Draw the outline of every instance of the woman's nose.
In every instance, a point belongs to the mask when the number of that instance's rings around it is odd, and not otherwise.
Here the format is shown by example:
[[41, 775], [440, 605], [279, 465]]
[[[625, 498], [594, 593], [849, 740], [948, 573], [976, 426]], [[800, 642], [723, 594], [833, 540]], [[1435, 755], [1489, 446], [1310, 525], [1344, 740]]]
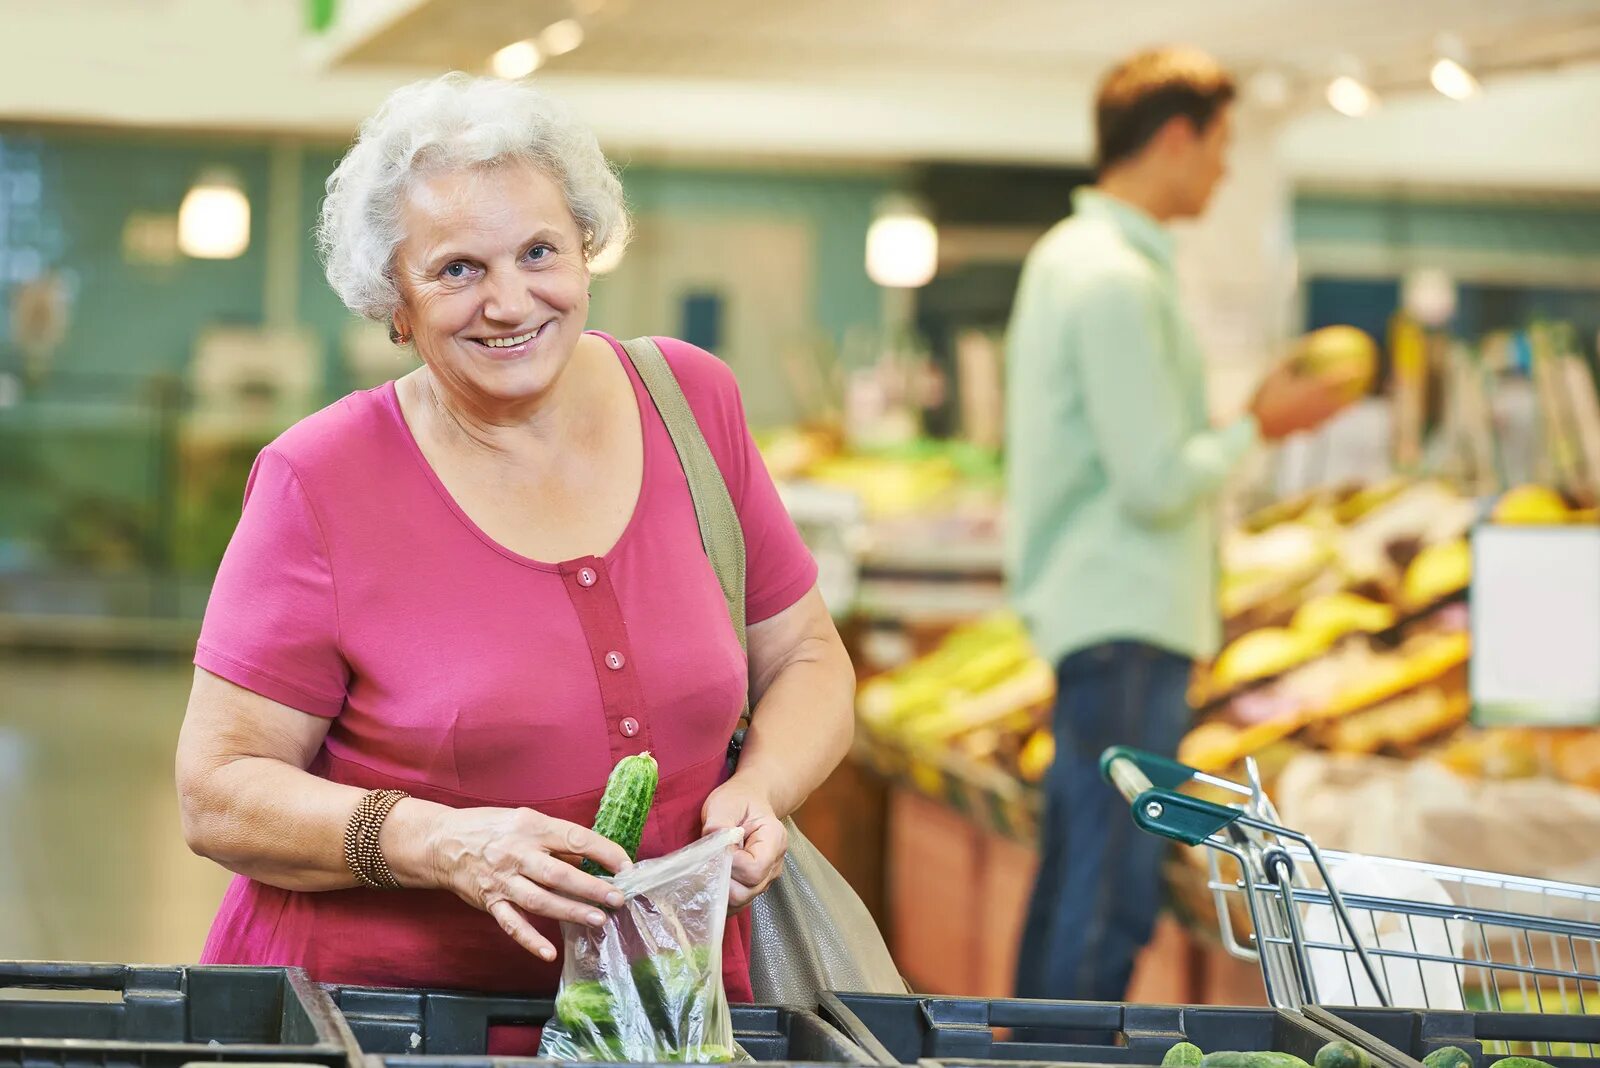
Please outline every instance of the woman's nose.
[[485, 317], [496, 321], [520, 325], [526, 320], [535, 303], [528, 280], [517, 272], [491, 272], [488, 279], [488, 291], [484, 309]]

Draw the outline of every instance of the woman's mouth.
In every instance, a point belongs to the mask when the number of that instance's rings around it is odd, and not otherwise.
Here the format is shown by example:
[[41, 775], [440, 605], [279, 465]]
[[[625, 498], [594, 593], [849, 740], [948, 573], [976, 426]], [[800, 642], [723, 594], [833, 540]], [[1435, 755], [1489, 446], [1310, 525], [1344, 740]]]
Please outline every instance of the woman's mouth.
[[553, 320], [549, 320], [533, 331], [505, 337], [472, 339], [473, 343], [485, 351], [491, 358], [503, 360], [517, 358], [527, 354], [548, 332]]

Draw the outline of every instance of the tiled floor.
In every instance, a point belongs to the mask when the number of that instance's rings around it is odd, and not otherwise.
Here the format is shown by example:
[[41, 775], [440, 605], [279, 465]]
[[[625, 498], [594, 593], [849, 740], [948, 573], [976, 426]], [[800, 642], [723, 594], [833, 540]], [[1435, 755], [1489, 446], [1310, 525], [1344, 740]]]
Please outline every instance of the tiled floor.
[[180, 833], [172, 772], [173, 752], [193, 669], [185, 662], [74, 658], [52, 655], [0, 654], [0, 959], [90, 960], [159, 963], [194, 961], [229, 875], [188, 851]]

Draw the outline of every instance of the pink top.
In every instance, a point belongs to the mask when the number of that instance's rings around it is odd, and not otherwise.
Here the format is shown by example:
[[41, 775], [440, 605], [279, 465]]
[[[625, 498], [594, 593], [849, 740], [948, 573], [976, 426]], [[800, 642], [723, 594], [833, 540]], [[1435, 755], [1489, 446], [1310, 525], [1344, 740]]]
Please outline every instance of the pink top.
[[[640, 856], [664, 854], [699, 837], [699, 806], [723, 776], [724, 753], [747, 687], [747, 666], [699, 535], [686, 480], [663, 421], [623, 349], [608, 337], [632, 380], [643, 426], [643, 480], [633, 517], [607, 554], [548, 564], [521, 556], [492, 541], [461, 510], [428, 464], [401, 415], [393, 383], [351, 395], [296, 424], [260, 454], [246, 486], [244, 511], [216, 578], [195, 657], [197, 666], [280, 703], [334, 720], [312, 772], [364, 788], [395, 787], [444, 804], [525, 806], [577, 822], [591, 822], [609, 770], [621, 756], [651, 750], [663, 777]], [[229, 887], [202, 960], [304, 966], [320, 981], [540, 992], [553, 989], [559, 970], [520, 950], [489, 917], [443, 891], [294, 893], [240, 877]], [[747, 619], [758, 623], [794, 604], [814, 585], [817, 572], [749, 436], [734, 376], [722, 361], [682, 341], [658, 339], [723, 473], [743, 528], [748, 558]], [[730, 923], [725, 968], [730, 998], [749, 997], [741, 924]], [[560, 946], [554, 923], [541, 927]]]

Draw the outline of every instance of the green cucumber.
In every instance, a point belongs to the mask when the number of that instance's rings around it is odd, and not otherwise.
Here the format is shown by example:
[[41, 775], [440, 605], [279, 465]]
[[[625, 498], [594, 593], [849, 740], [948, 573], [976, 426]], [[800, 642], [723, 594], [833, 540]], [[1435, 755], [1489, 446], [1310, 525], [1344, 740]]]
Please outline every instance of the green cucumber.
[[612, 1032], [616, 1031], [615, 1002], [610, 991], [598, 981], [584, 981], [567, 985], [559, 992], [555, 1002], [555, 1011], [559, 1021], [576, 1030], [587, 1027], [597, 1031]]
[[1204, 1055], [1200, 1048], [1191, 1042], [1181, 1042], [1168, 1049], [1161, 1062], [1162, 1068], [1192, 1068], [1201, 1064]]
[[1206, 1054], [1200, 1062], [1201, 1068], [1313, 1068], [1302, 1059], [1290, 1054], [1275, 1052], [1255, 1052], [1222, 1051]]
[[662, 1048], [679, 1048], [699, 1041], [711, 1011], [709, 996], [714, 996], [721, 976], [712, 974], [710, 966], [710, 946], [700, 945], [687, 950], [669, 949], [635, 960], [630, 967], [640, 1001], [656, 1033], [658, 1046]]
[[1473, 1059], [1465, 1050], [1456, 1046], [1445, 1046], [1429, 1052], [1423, 1059], [1423, 1064], [1428, 1068], [1475, 1068]]
[[[636, 859], [643, 830], [658, 785], [659, 771], [657, 763], [649, 752], [622, 758], [614, 767], [609, 777], [593, 827], [594, 831], [622, 847], [631, 860]], [[591, 860], [585, 860], [582, 866], [584, 871], [596, 876], [613, 875]]]
[[1314, 1061], [1315, 1068], [1371, 1068], [1369, 1059], [1366, 1054], [1353, 1044], [1341, 1039], [1337, 1039], [1323, 1046], [1316, 1055]]
[[555, 1001], [556, 1018], [573, 1044], [600, 1058], [622, 1060], [624, 1052], [619, 1029], [615, 1017], [615, 1000], [610, 990], [597, 981], [586, 981], [568, 985], [562, 988]]

